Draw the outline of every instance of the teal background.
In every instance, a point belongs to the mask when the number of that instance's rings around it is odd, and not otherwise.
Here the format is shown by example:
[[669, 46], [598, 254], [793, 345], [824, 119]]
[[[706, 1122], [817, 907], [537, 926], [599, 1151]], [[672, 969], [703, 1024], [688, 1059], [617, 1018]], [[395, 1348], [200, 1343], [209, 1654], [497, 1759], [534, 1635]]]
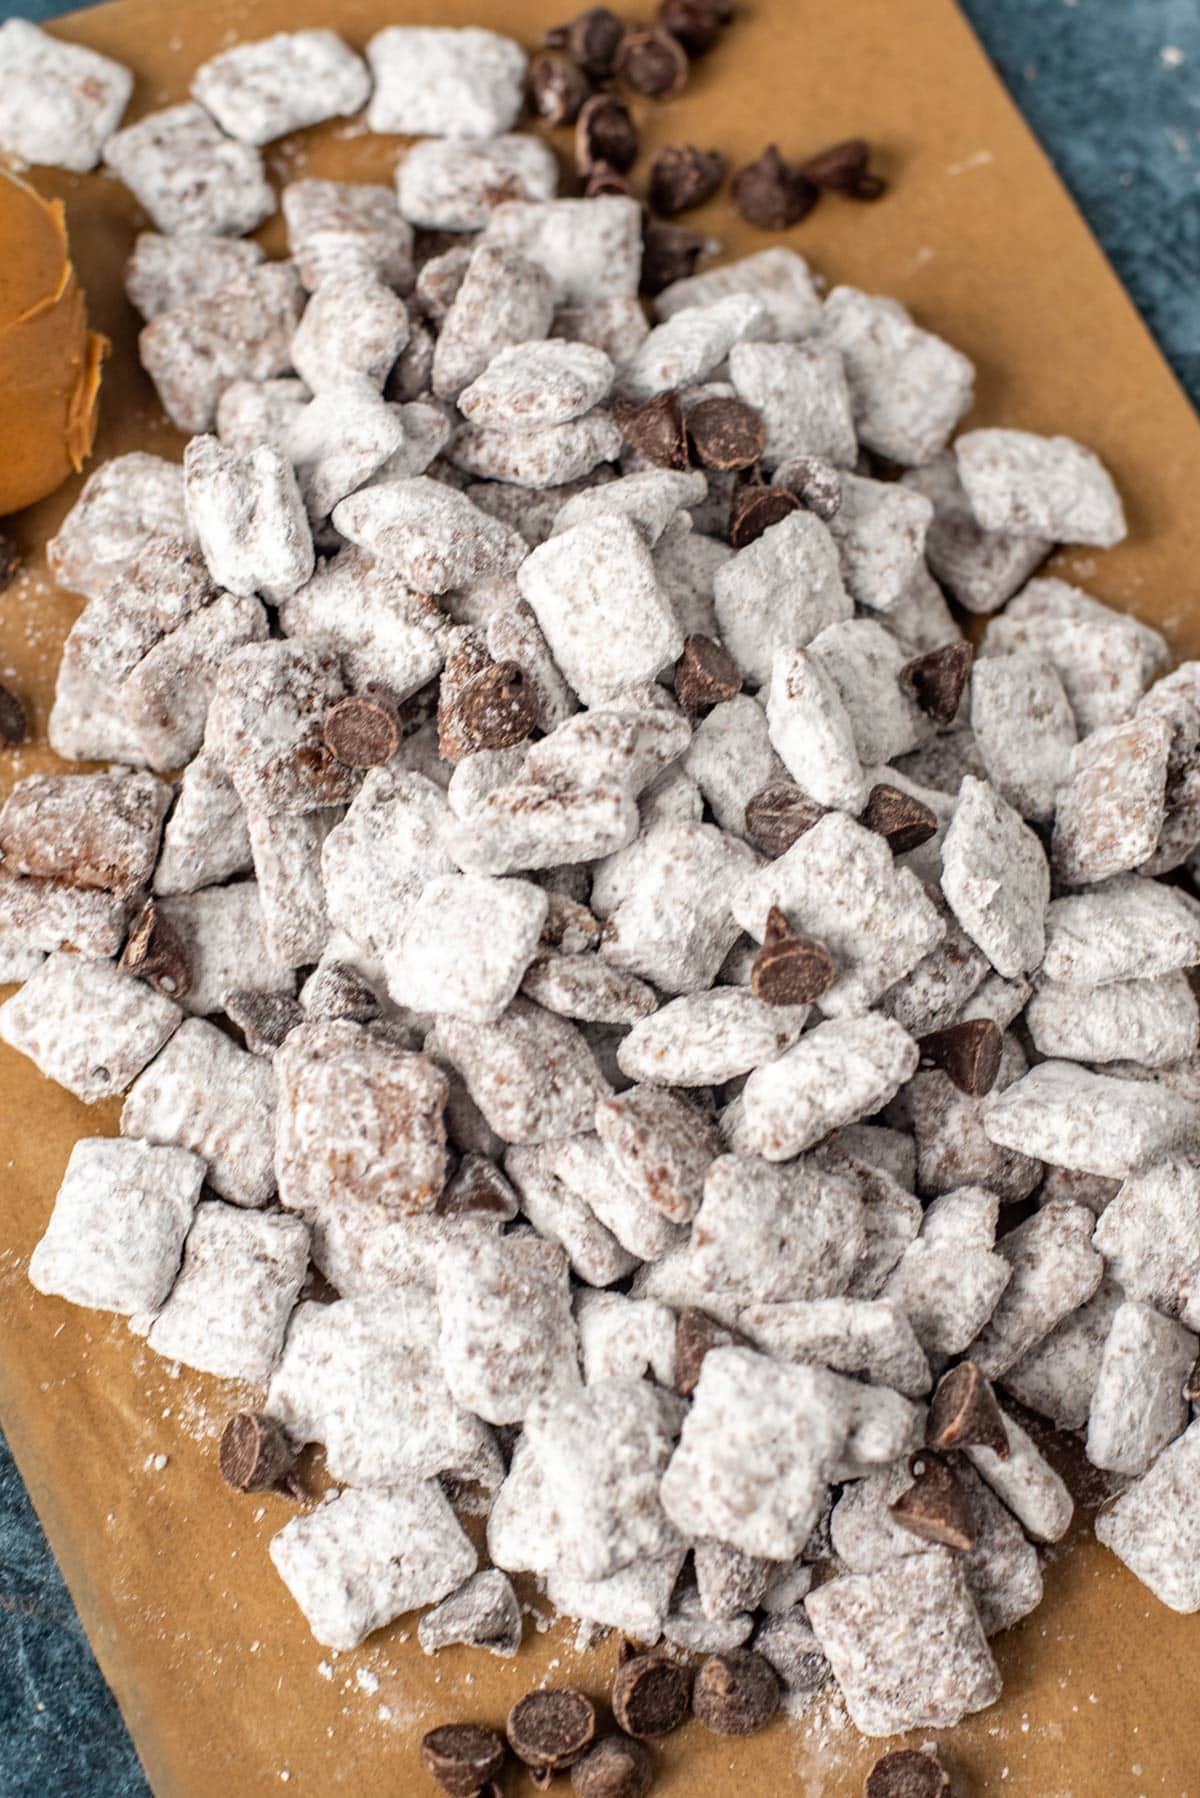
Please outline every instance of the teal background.
[[[1032, 127], [1041, 139], [1193, 399], [1200, 397], [1200, 11], [1197, 0], [962, 0], [963, 6]], [[0, 1798], [140, 1798], [149, 1791], [115, 1704], [93, 1658], [73, 1606], [10, 1457], [0, 1437]], [[0, 1], [0, 15], [44, 20], [69, 9], [45, 0]], [[163, 30], [171, 28], [171, 7], [163, 5]], [[900, 23], [904, 0], [895, 0]]]

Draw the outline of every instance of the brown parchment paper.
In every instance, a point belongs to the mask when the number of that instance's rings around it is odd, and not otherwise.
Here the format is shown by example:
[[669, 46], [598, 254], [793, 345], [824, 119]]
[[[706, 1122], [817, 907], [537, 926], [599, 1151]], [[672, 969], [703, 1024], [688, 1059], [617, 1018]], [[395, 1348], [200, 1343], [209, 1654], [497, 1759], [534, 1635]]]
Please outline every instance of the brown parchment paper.
[[[416, 1763], [419, 1734], [440, 1720], [501, 1720], [515, 1697], [548, 1673], [603, 1694], [615, 1648], [577, 1657], [572, 1626], [534, 1629], [515, 1664], [459, 1649], [426, 1660], [407, 1619], [350, 1655], [317, 1647], [268, 1562], [267, 1541], [290, 1515], [286, 1501], [238, 1499], [219, 1484], [212, 1439], [232, 1396], [216, 1382], [173, 1372], [115, 1320], [34, 1295], [24, 1276], [74, 1139], [117, 1130], [118, 1106], [85, 1107], [0, 1050], [0, 1418], [158, 1795], [415, 1794], [434, 1789]], [[1126, 496], [1132, 534], [1117, 552], [1063, 556], [1061, 568], [1100, 596], [1166, 626], [1180, 652], [1200, 652], [1200, 428], [1144, 327], [950, 0], [745, 0], [738, 23], [670, 105], [637, 107], [646, 147], [687, 140], [748, 160], [771, 136], [796, 155], [858, 131], [877, 143], [894, 191], [874, 208], [828, 199], [788, 237], [830, 277], [899, 296], [977, 362], [977, 421], [1072, 433], [1097, 449]], [[960, 1792], [1042, 1798], [1200, 1794], [1200, 1623], [1166, 1611], [1082, 1530], [1048, 1557], [1044, 1607], [994, 1644], [1006, 1680], [1003, 1701], [943, 1740]], [[560, 11], [551, 0], [301, 0], [117, 0], [52, 28], [129, 63], [139, 77], [131, 116], [184, 97], [195, 64], [233, 40], [302, 25], [333, 24], [357, 45], [387, 22], [487, 24], [534, 42]], [[747, 1742], [722, 1742], [693, 1725], [657, 1748], [662, 1798], [850, 1797], [877, 1753], [826, 1705]], [[37, 171], [41, 192], [62, 195], [95, 326], [113, 339], [97, 453], [180, 449], [135, 362], [135, 319], [121, 295], [120, 271], [138, 221], [135, 206], [115, 182]], [[39, 549], [78, 489], [78, 482], [14, 523], [31, 568], [0, 600], [0, 674], [30, 698], [42, 738], [59, 644], [80, 603], [48, 583]], [[272, 147], [273, 172], [386, 179], [401, 147], [339, 124]], [[776, 240], [748, 230], [720, 199], [692, 217], [738, 253]], [[43, 747], [0, 756], [3, 785], [53, 762]]]

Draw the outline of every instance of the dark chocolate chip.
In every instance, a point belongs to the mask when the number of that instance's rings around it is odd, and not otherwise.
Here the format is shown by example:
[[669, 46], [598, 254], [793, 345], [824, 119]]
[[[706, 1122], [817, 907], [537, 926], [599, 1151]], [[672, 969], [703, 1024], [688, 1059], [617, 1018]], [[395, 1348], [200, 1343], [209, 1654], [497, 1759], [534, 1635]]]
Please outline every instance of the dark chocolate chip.
[[292, 1471], [298, 1453], [277, 1423], [267, 1415], [240, 1411], [230, 1417], [224, 1427], [219, 1446], [219, 1465], [222, 1476], [228, 1485], [236, 1491], [247, 1493], [273, 1490]]
[[28, 720], [23, 702], [7, 687], [0, 683], [0, 745], [11, 746], [24, 742], [28, 736]]
[[756, 540], [769, 528], [797, 509], [798, 501], [790, 491], [756, 482], [749, 482], [736, 490], [732, 502], [727, 536], [732, 547], [739, 549]]
[[692, 1701], [694, 1715], [712, 1732], [728, 1736], [752, 1735], [766, 1726], [778, 1709], [780, 1698], [779, 1680], [769, 1662], [752, 1650], [736, 1649], [706, 1658], [695, 1677]]
[[765, 428], [761, 414], [755, 408], [736, 398], [716, 397], [701, 401], [690, 410], [687, 416], [688, 435], [696, 460], [705, 466], [722, 471], [738, 470], [751, 466], [759, 460], [765, 447]]
[[530, 62], [527, 89], [530, 109], [534, 116], [549, 126], [573, 124], [592, 90], [588, 77], [575, 61], [560, 51], [545, 49], [535, 53]]
[[920, 708], [938, 724], [948, 726], [954, 722], [969, 678], [974, 652], [970, 642], [962, 641], [948, 644], [910, 660], [900, 671], [900, 683], [910, 693]]
[[593, 168], [588, 175], [584, 186], [583, 197], [590, 198], [605, 196], [632, 197], [632, 189], [628, 179], [606, 164], [600, 163]]
[[1003, 1035], [995, 1020], [980, 1018], [960, 1022], [928, 1034], [919, 1040], [922, 1066], [941, 1068], [957, 1088], [969, 1097], [982, 1098], [992, 1089], [998, 1076], [1003, 1048]]
[[324, 1020], [347, 1020], [359, 1023], [368, 1023], [379, 1017], [381, 1008], [377, 995], [349, 964], [335, 960], [322, 963], [305, 986], [305, 1015]]
[[865, 138], [850, 138], [836, 143], [817, 153], [799, 165], [800, 173], [815, 186], [822, 190], [842, 192], [852, 192], [868, 168], [870, 150]]
[[159, 908], [156, 901], [152, 899], [146, 903], [132, 927], [118, 962], [119, 970], [144, 980], [158, 991], [174, 999], [182, 999], [191, 989], [191, 972], [190, 961], [182, 939], [175, 927]]
[[528, 1767], [556, 1771], [568, 1768], [594, 1741], [596, 1726], [595, 1708], [584, 1694], [565, 1688], [550, 1688], [529, 1693], [511, 1709], [506, 1725], [508, 1740], [515, 1753]]
[[570, 1775], [571, 1790], [581, 1798], [645, 1798], [653, 1784], [653, 1764], [649, 1752], [642, 1743], [625, 1736], [613, 1735], [600, 1740], [572, 1767]]
[[683, 1396], [690, 1396], [699, 1380], [704, 1359], [710, 1350], [717, 1347], [737, 1346], [749, 1347], [748, 1339], [739, 1332], [718, 1322], [705, 1312], [695, 1307], [685, 1307], [677, 1317], [675, 1347], [676, 1389]]
[[511, 1190], [494, 1163], [481, 1156], [471, 1156], [448, 1181], [434, 1208], [438, 1217], [499, 1217], [507, 1221], [513, 1216], [513, 1202]]
[[977, 1529], [968, 1495], [948, 1461], [931, 1452], [914, 1455], [909, 1462], [914, 1484], [888, 1507], [897, 1525], [920, 1539], [965, 1553], [975, 1547]]
[[848, 193], [849, 197], [858, 200], [871, 202], [880, 198], [887, 192], [887, 181], [876, 173], [868, 171], [862, 174]]
[[948, 1371], [939, 1382], [931, 1401], [926, 1424], [926, 1443], [932, 1450], [944, 1452], [976, 1446], [988, 1447], [1002, 1460], [1009, 1459], [1010, 1447], [1004, 1419], [989, 1382], [975, 1363], [964, 1360]]
[[682, 654], [674, 670], [674, 688], [677, 699], [687, 712], [695, 714], [731, 698], [742, 689], [741, 674], [732, 656], [723, 647], [704, 635], [693, 633], [685, 637]]
[[426, 1769], [452, 1798], [474, 1798], [502, 1771], [505, 1759], [505, 1743], [497, 1731], [470, 1724], [452, 1724], [438, 1727], [424, 1735], [420, 1744], [421, 1760]]
[[494, 666], [482, 630], [463, 628], [454, 635], [443, 666], [437, 699], [438, 751], [443, 759], [456, 763], [480, 747], [472, 739], [463, 702], [471, 683]]
[[639, 291], [643, 296], [652, 298], [677, 281], [694, 275], [699, 258], [708, 246], [708, 239], [686, 227], [667, 223], [648, 222], [643, 229], [643, 252]]
[[781, 484], [794, 493], [804, 508], [826, 522], [839, 512], [842, 501], [842, 483], [840, 471], [830, 463], [818, 457], [795, 457], [788, 460], [784, 468], [777, 472], [777, 478], [782, 475]]
[[561, 45], [586, 73], [598, 80], [612, 73], [615, 55], [626, 31], [625, 23], [609, 8], [597, 5], [582, 12], [565, 26]]
[[745, 826], [755, 845], [768, 855], [774, 857], [781, 855], [825, 814], [825, 808], [813, 800], [795, 783], [785, 780], [770, 783], [750, 798], [745, 807]]
[[886, 1753], [869, 1772], [864, 1788], [864, 1798], [945, 1798], [950, 1790], [950, 1779], [935, 1754], [921, 1750], [903, 1749]]
[[618, 1639], [617, 1650], [617, 1663], [618, 1668], [624, 1665], [630, 1660], [640, 1655], [644, 1650], [628, 1636], [622, 1636]]
[[619, 399], [613, 405], [613, 418], [624, 440], [655, 466], [680, 470], [686, 468], [688, 460], [685, 424], [677, 392], [665, 391], [642, 403]]
[[937, 833], [938, 821], [935, 812], [921, 801], [898, 788], [882, 783], [871, 789], [861, 820], [863, 825], [886, 839], [894, 854], [903, 854], [930, 840]]
[[632, 1737], [643, 1739], [667, 1734], [681, 1725], [688, 1715], [691, 1681], [685, 1669], [675, 1662], [653, 1653], [635, 1656], [618, 1668], [612, 1691], [612, 1710], [618, 1725]]
[[718, 150], [703, 151], [692, 145], [668, 146], [659, 152], [652, 163], [649, 182], [649, 203], [658, 214], [670, 217], [702, 204], [716, 192], [728, 168], [727, 158]]
[[306, 1021], [305, 1011], [291, 995], [279, 992], [242, 990], [229, 993], [224, 1000], [225, 1013], [243, 1032], [247, 1048], [255, 1053], [270, 1054], [282, 1043], [290, 1032]]
[[22, 562], [22, 558], [13, 539], [0, 532], [0, 594], [12, 583], [20, 569]]
[[836, 977], [835, 963], [827, 948], [813, 939], [792, 932], [781, 909], [772, 905], [768, 913], [763, 945], [752, 963], [750, 986], [756, 997], [770, 1005], [799, 1005], [812, 1003], [828, 990]]
[[506, 660], [488, 667], [466, 685], [459, 698], [460, 728], [470, 752], [510, 747], [525, 741], [537, 721], [537, 695], [520, 664]]
[[363, 769], [379, 766], [390, 760], [399, 747], [401, 739], [400, 727], [394, 711], [377, 700], [360, 694], [350, 696], [340, 701], [326, 714], [323, 729], [325, 745], [339, 761], [352, 768]]
[[656, 16], [656, 26], [676, 39], [691, 60], [696, 60], [708, 52], [716, 42], [728, 17], [728, 10], [707, 0], [661, 0]]
[[578, 172], [585, 176], [602, 166], [622, 174], [631, 167], [638, 154], [638, 135], [627, 105], [617, 94], [597, 93], [587, 100], [579, 114], [575, 130], [575, 159]]
[[784, 230], [799, 222], [811, 211], [818, 198], [818, 189], [795, 168], [786, 163], [775, 144], [770, 144], [756, 161], [741, 168], [734, 177], [732, 192], [735, 208], [748, 223], [772, 231]]
[[614, 57], [613, 70], [618, 80], [637, 94], [650, 98], [661, 98], [678, 92], [685, 84], [688, 72], [688, 59], [680, 43], [667, 32], [660, 30], [633, 31], [623, 38]]

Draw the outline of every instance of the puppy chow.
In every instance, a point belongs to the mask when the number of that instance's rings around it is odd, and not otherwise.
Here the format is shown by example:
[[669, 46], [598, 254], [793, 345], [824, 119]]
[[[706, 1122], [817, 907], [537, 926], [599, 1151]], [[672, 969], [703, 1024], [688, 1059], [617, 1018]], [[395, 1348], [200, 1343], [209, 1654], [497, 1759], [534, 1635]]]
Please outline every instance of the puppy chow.
[[200, 1019], [186, 1019], [148, 1067], [135, 1080], [126, 1097], [121, 1119], [122, 1135], [143, 1141], [187, 1148], [205, 1160], [207, 1185], [231, 1204], [254, 1208], [266, 1204], [276, 1191], [273, 1158], [277, 1085], [271, 1065], [264, 1058], [250, 1055], [216, 1027]]
[[486, 139], [508, 131], [515, 122], [522, 103], [526, 56], [515, 40], [475, 27], [458, 29], [388, 26], [370, 39], [366, 51], [375, 85], [366, 120], [370, 132], [449, 138]]
[[225, 50], [201, 65], [193, 76], [192, 93], [229, 136], [249, 144], [263, 145], [291, 132], [359, 111], [367, 100], [372, 86], [365, 64], [336, 33], [322, 28], [279, 33]]
[[[763, 466], [774, 470], [796, 457], [816, 457], [840, 469], [854, 467], [858, 450], [849, 389], [840, 352], [819, 340], [801, 343], [752, 341], [735, 342], [729, 353], [729, 376], [737, 396], [760, 413], [766, 433]], [[760, 339], [761, 326], [747, 335]]]
[[1153, 854], [1165, 822], [1167, 764], [1171, 739], [1170, 725], [1162, 717], [1147, 717], [1092, 732], [1072, 753], [1068, 776], [1056, 800], [1052, 856], [1056, 872], [1065, 885], [1079, 887], [1135, 869]]
[[0, 147], [15, 164], [40, 164], [83, 173], [95, 167], [120, 120], [133, 90], [133, 74], [119, 63], [84, 46], [58, 40], [22, 18], [9, 17], [0, 28], [0, 69], [3, 73], [3, 94], [0, 100]]
[[901, 603], [922, 565], [926, 533], [932, 518], [932, 506], [920, 493], [895, 483], [883, 483], [845, 472], [841, 479], [841, 503], [827, 524], [838, 550], [844, 583], [857, 605], [888, 615]]
[[802, 648], [828, 626], [851, 618], [854, 606], [843, 584], [836, 547], [826, 526], [813, 514], [795, 510], [716, 568], [712, 581], [713, 606], [722, 641], [749, 680], [764, 688], [771, 682], [773, 665], [779, 653]]
[[758, 301], [746, 293], [735, 293], [713, 302], [684, 309], [652, 329], [620, 371], [618, 390], [626, 400], [644, 401], [657, 394], [701, 384], [742, 341], [755, 336], [765, 316]]
[[973, 614], [993, 614], [1025, 584], [1054, 547], [1049, 539], [1008, 530], [988, 531], [979, 523], [959, 476], [955, 454], [948, 449], [923, 466], [906, 470], [901, 483], [925, 496], [934, 505], [934, 515], [926, 535], [925, 552], [931, 573], [960, 605]]
[[915, 1043], [898, 1024], [875, 1013], [862, 1017], [838, 1017], [821, 1024], [771, 1064], [753, 1070], [742, 1093], [742, 1133], [751, 1150], [769, 1161], [786, 1161], [823, 1139], [830, 1131], [878, 1113], [917, 1069], [918, 1053]]
[[1168, 665], [1168, 651], [1160, 633], [1130, 616], [1115, 611], [1068, 583], [1050, 576], [1031, 580], [998, 615], [989, 620], [981, 648], [984, 656], [1025, 653], [1049, 662], [1057, 673], [1072, 706], [1081, 737], [1104, 727], [1124, 723], [1132, 716], [1148, 686]]
[[1188, 1103], [1168, 1087], [1095, 1073], [1069, 1061], [1044, 1061], [1005, 1090], [984, 1101], [983, 1122], [988, 1138], [999, 1145], [1033, 1155], [1054, 1165], [1121, 1179], [1147, 1167], [1186, 1139], [1193, 1127]]
[[433, 138], [414, 145], [400, 163], [395, 177], [400, 213], [416, 227], [445, 231], [475, 231], [485, 227], [495, 207], [509, 200], [552, 200], [557, 186], [557, 164], [549, 146], [533, 136], [514, 134], [473, 140], [456, 137]]
[[1200, 1465], [1200, 1422], [1195, 1422], [1164, 1450], [1148, 1471], [1135, 1480], [1095, 1518], [1096, 1537], [1116, 1554], [1161, 1601], [1177, 1612], [1188, 1614], [1200, 1609], [1200, 1590], [1195, 1549], [1200, 1520], [1197, 1504], [1197, 1469]]
[[584, 1197], [551, 1171], [547, 1146], [517, 1147], [510, 1149], [504, 1159], [505, 1170], [520, 1195], [522, 1211], [540, 1235], [561, 1246], [566, 1253], [573, 1272], [588, 1287], [602, 1288], [624, 1279], [639, 1266], [638, 1257], [623, 1247], [597, 1216]]
[[255, 241], [192, 233], [165, 236], [151, 231], [139, 233], [124, 271], [126, 297], [147, 323], [195, 300], [211, 298], [237, 276], [247, 272], [263, 262], [263, 251]]
[[942, 847], [942, 889], [959, 922], [1003, 977], [1014, 978], [1039, 968], [1045, 945], [1045, 917], [1050, 898], [1050, 870], [1039, 839], [989, 783], [969, 776], [962, 783], [955, 812]]
[[484, 230], [483, 243], [512, 252], [543, 269], [550, 280], [554, 301], [557, 306], [582, 305], [603, 299], [636, 295], [642, 256], [640, 207], [635, 200], [617, 195], [590, 200], [564, 199], [507, 202], [494, 210]]
[[519, 1422], [533, 1405], [556, 1392], [578, 1385], [577, 1345], [566, 1256], [558, 1245], [542, 1241], [530, 1231], [502, 1237], [477, 1231], [471, 1239], [450, 1246], [438, 1266], [439, 1351], [450, 1391], [464, 1407], [493, 1424]]
[[267, 946], [264, 915], [256, 881], [240, 880], [225, 886], [211, 886], [163, 898], [159, 910], [182, 941], [190, 975], [189, 989], [179, 1000], [187, 1011], [200, 1016], [221, 1012], [230, 994], [249, 992], [295, 992], [295, 976], [292, 969], [274, 960]]
[[178, 1005], [143, 982], [120, 973], [111, 961], [58, 952], [48, 955], [25, 984], [0, 1009], [0, 1038], [33, 1061], [41, 1073], [89, 1104], [122, 1093], [172, 1035], [182, 1018]]
[[145, 452], [131, 452], [102, 464], [86, 478], [82, 490], [47, 546], [47, 562], [56, 584], [92, 600], [103, 594], [113, 576], [129, 566], [154, 536], [191, 537], [185, 511], [182, 471], [177, 464]]
[[415, 593], [434, 596], [475, 582], [515, 572], [525, 553], [525, 544], [514, 529], [480, 511], [462, 494], [425, 476], [365, 488], [336, 506], [332, 523], [343, 536], [375, 557]]
[[1067, 437], [1041, 437], [1025, 431], [992, 428], [968, 432], [958, 439], [955, 449], [959, 477], [976, 518], [984, 529], [1109, 549], [1126, 535], [1124, 512], [1110, 476], [1094, 453]]
[[104, 163], [132, 193], [159, 232], [169, 235], [182, 232], [239, 237], [252, 231], [276, 210], [276, 200], [257, 149], [226, 135], [201, 105], [188, 101], [148, 115], [109, 138], [104, 148]]
[[786, 341], [808, 337], [821, 322], [821, 305], [816, 283], [805, 259], [791, 248], [778, 246], [736, 259], [719, 268], [677, 280], [666, 287], [652, 300], [654, 315], [662, 321], [687, 308], [710, 304], [731, 294], [750, 294], [763, 307], [764, 319], [759, 331], [763, 341]]
[[503, 350], [547, 338], [554, 317], [554, 292], [549, 275], [539, 263], [505, 246], [484, 241], [471, 252], [441, 324], [432, 356], [430, 379], [433, 393], [442, 398], [453, 398], [480, 375]]
[[545, 893], [530, 882], [454, 874], [428, 880], [415, 903], [398, 947], [386, 962], [389, 990], [398, 1001], [413, 1009], [489, 1023], [500, 1017], [514, 996], [537, 948], [548, 906]]
[[252, 862], [248, 829], [243, 804], [218, 758], [204, 748], [184, 769], [170, 813], [163, 828], [159, 853], [153, 876], [153, 891], [161, 896], [195, 891], [203, 886], [218, 886], [231, 877], [251, 870]]
[[905, 308], [896, 301], [842, 286], [834, 288], [823, 305], [819, 332], [841, 352], [850, 389], [858, 438], [874, 453], [906, 466], [922, 466], [941, 451], [973, 400], [974, 370], [966, 357], [939, 338], [915, 325]]
[[676, 1319], [669, 1307], [654, 1300], [629, 1297], [621, 1293], [582, 1288], [575, 1293], [574, 1308], [584, 1382], [590, 1386], [602, 1381], [625, 1381], [651, 1376], [660, 1386], [674, 1387]]

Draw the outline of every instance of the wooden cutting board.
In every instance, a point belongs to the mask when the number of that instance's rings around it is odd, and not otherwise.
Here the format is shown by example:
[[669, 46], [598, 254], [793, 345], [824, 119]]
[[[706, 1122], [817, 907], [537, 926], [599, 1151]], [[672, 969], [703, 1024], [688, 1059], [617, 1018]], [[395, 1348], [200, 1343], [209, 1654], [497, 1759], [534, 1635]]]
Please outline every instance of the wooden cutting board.
[[[74, 1140], [117, 1130], [118, 1106], [84, 1107], [6, 1050], [0, 1053], [4, 1175], [0, 1208], [0, 1418], [158, 1795], [417, 1794], [433, 1788], [416, 1764], [418, 1736], [438, 1721], [474, 1718], [499, 1724], [519, 1694], [548, 1674], [604, 1693], [614, 1645], [577, 1657], [570, 1626], [534, 1629], [515, 1664], [459, 1649], [426, 1660], [408, 1619], [350, 1655], [318, 1648], [271, 1568], [266, 1544], [290, 1513], [284, 1500], [239, 1500], [219, 1483], [213, 1437], [235, 1394], [160, 1362], [118, 1321], [34, 1295], [24, 1274]], [[1117, 552], [1063, 556], [1060, 567], [1101, 597], [1163, 625], [1182, 654], [1200, 651], [1200, 432], [1194, 415], [1105, 260], [950, 0], [758, 0], [672, 104], [640, 107], [647, 148], [687, 140], [747, 161], [772, 137], [797, 156], [856, 132], [876, 143], [893, 192], [875, 207], [828, 199], [787, 237], [829, 277], [897, 296], [977, 362], [977, 421], [1070, 433], [1097, 449], [1126, 498], [1132, 534]], [[1084, 1529], [1049, 1556], [1044, 1607], [994, 1644], [1006, 1679], [1003, 1701], [944, 1740], [963, 1793], [1047, 1798], [1121, 1798], [1200, 1791], [1200, 1623], [1167, 1612]], [[547, 0], [255, 0], [166, 8], [157, 0], [120, 0], [55, 24], [55, 33], [118, 57], [138, 74], [132, 117], [185, 96], [192, 68], [227, 43], [301, 25], [333, 24], [358, 46], [385, 23], [487, 24], [534, 44], [558, 14]], [[661, 1797], [851, 1798], [876, 1754], [828, 1703], [747, 1743], [724, 1742], [690, 1726], [659, 1751]], [[105, 178], [36, 174], [42, 192], [62, 194], [96, 324], [113, 338], [97, 456], [138, 448], [179, 453], [135, 356], [136, 321], [121, 293], [121, 269], [139, 218], [125, 191]], [[39, 551], [79, 483], [15, 522], [31, 568], [0, 600], [0, 674], [31, 698], [42, 737], [61, 640], [79, 605], [48, 583]], [[273, 147], [274, 173], [387, 179], [402, 146], [341, 123]], [[741, 225], [721, 198], [694, 217], [737, 254], [773, 242]], [[41, 746], [3, 756], [3, 784], [54, 762]], [[265, 237], [280, 248], [278, 219]]]

